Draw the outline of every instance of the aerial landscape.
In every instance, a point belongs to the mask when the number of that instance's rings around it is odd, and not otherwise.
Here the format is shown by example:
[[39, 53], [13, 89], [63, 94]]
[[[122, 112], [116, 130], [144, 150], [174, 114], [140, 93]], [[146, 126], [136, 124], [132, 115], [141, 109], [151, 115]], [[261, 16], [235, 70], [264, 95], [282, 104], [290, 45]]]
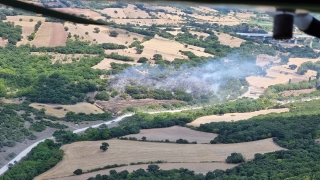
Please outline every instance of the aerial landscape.
[[320, 40], [306, 35], [294, 27], [294, 34], [301, 35], [289, 40], [278, 41], [269, 36], [272, 32], [273, 19], [264, 10], [213, 6], [155, 3], [69, 0], [25, 0], [26, 2], [100, 22], [106, 25], [81, 24], [62, 20], [6, 6], [0, 6], [0, 180], [23, 179], [45, 180], [50, 179], [77, 180], [138, 179], [195, 179], [199, 180], [218, 179], [320, 179]]

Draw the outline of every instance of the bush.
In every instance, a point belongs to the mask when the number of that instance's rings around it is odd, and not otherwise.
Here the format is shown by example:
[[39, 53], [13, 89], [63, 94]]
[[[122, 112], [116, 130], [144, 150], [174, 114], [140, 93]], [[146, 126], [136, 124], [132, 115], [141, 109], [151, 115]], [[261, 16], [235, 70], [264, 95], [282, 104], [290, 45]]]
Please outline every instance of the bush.
[[245, 161], [244, 158], [241, 153], [231, 153], [231, 155], [227, 157], [226, 162], [228, 163], [232, 163], [236, 164], [237, 163], [241, 163]]
[[140, 63], [144, 63], [148, 62], [148, 59], [145, 57], [140, 57], [138, 61], [136, 62]]
[[98, 93], [95, 95], [95, 99], [97, 100], [108, 101], [110, 98], [109, 94], [106, 92], [100, 92], [102, 93]]
[[83, 173], [82, 170], [83, 169], [78, 169], [73, 172], [75, 175], [79, 175]]
[[117, 37], [119, 33], [113, 30], [114, 31], [110, 31], [109, 34], [109, 36], [113, 37]]

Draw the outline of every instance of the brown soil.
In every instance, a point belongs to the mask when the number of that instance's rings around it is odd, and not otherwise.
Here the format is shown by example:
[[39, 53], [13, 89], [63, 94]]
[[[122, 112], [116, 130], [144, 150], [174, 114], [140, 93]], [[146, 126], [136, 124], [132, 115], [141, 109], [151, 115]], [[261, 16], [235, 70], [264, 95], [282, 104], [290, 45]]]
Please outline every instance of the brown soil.
[[120, 113], [120, 112], [130, 106], [137, 107], [152, 105], [165, 104], [169, 104], [177, 102], [182, 102], [178, 100], [163, 100], [145, 99], [132, 99], [130, 100], [126, 100], [108, 101], [96, 101], [96, 105], [97, 104], [101, 106], [107, 110], [116, 114]]
[[50, 39], [49, 44], [50, 47], [61, 46], [65, 46], [66, 44], [68, 34], [67, 31], [64, 30], [64, 26], [60, 23], [52, 23], [52, 35]]
[[78, 142], [62, 146], [65, 153], [64, 159], [54, 167], [48, 171], [35, 178], [37, 180], [41, 179], [58, 178], [73, 175], [73, 171], [80, 168], [84, 171], [113, 164], [128, 164], [132, 162], [144, 162], [161, 160], [169, 162], [181, 162], [185, 163], [208, 162], [216, 161], [217, 162], [224, 162], [227, 157], [228, 156], [235, 151], [243, 154], [244, 157], [248, 160], [252, 159], [256, 153], [266, 153], [284, 149], [274, 143], [271, 138], [262, 140], [250, 142], [231, 144], [185, 144], [163, 143], [156, 143], [119, 140], [115, 139], [107, 141], [110, 145], [108, 150], [104, 152], [99, 149], [101, 143], [106, 141], [86, 141]]
[[[42, 109], [42, 108], [46, 109], [46, 114], [56, 116], [60, 118], [65, 116], [67, 112], [72, 111], [76, 113], [84, 113], [88, 114], [92, 113], [94, 114], [103, 113], [103, 111], [94, 105], [93, 105], [89, 103], [78, 103], [74, 105], [68, 105], [50, 104], [32, 103], [28, 106], [30, 106], [37, 109]], [[60, 107], [63, 109], [54, 109], [58, 107]]]
[[125, 137], [137, 137], [135, 138], [140, 139], [144, 136], [146, 137], [148, 141], [151, 140], [161, 140], [165, 141], [167, 139], [170, 141], [175, 141], [180, 138], [188, 140], [189, 142], [193, 142], [195, 141], [198, 143], [210, 143], [210, 141], [216, 137], [217, 137], [217, 134], [209, 133], [202, 132], [189, 129], [189, 128], [177, 126], [173, 126], [173, 127], [164, 128], [150, 129], [146, 129], [140, 130], [140, 134], [135, 134], [124, 136]]
[[296, 90], [292, 90], [280, 92], [279, 94], [283, 96], [291, 96], [291, 95], [295, 96], [299, 96], [301, 94], [305, 94], [310, 93], [318, 90], [315, 89], [317, 88], [311, 88], [313, 89], [308, 89]]
[[262, 110], [253, 112], [245, 113], [229, 113], [219, 116], [221, 115], [204, 116], [199, 118], [192, 122], [187, 124], [188, 125], [194, 126], [197, 127], [201, 125], [199, 124], [204, 124], [212, 122], [219, 122], [224, 121], [228, 122], [233, 121], [245, 120], [255, 116], [271, 113], [276, 113], [287, 112], [290, 110], [287, 108], [284, 108], [280, 109], [276, 109]]

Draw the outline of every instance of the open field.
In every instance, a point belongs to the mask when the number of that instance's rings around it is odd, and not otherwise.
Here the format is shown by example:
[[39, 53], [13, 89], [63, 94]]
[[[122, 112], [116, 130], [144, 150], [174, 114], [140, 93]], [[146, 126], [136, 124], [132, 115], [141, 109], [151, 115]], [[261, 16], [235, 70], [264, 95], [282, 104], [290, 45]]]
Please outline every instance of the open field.
[[35, 52], [31, 52], [31, 54], [38, 55], [51, 55], [52, 57], [51, 62], [52, 60], [52, 64], [53, 64], [57, 61], [61, 61], [59, 62], [63, 64], [72, 63], [72, 61], [73, 63], [72, 58], [75, 58], [77, 62], [78, 61], [82, 58], [87, 57], [92, 57], [97, 55], [76, 54], [64, 54], [49, 52], [45, 53]]
[[60, 23], [52, 23], [52, 35], [50, 39], [49, 44], [50, 47], [61, 46], [65, 46], [66, 44], [68, 33], [64, 30], [64, 26]]
[[[22, 40], [17, 43], [17, 45], [25, 44], [29, 42], [27, 36], [31, 35], [34, 31], [35, 24], [39, 21], [40, 21], [44, 22], [45, 18], [44, 17], [26, 16], [7, 16], [7, 20], [4, 20], [4, 22], [12, 22], [16, 25], [18, 25], [22, 27], [22, 36], [23, 36]], [[31, 21], [30, 23], [30, 19], [33, 19], [32, 23]], [[19, 21], [20, 17], [22, 20], [23, 21]]]
[[[207, 172], [216, 170], [217, 169], [224, 170], [232, 168], [236, 166], [238, 164], [230, 164], [218, 162], [214, 162], [216, 163], [166, 163], [156, 164], [163, 170], [168, 170], [173, 169], [186, 168], [195, 172], [196, 174], [201, 173], [205, 175]], [[76, 176], [71, 176], [59, 178], [61, 180], [86, 180], [91, 177], [95, 177], [98, 174], [104, 175], [105, 174], [109, 174], [110, 169], [111, 170], [115, 170], [119, 172], [126, 170], [130, 172], [132, 172], [138, 169], [143, 169], [147, 170], [148, 166], [148, 164], [144, 164], [140, 165], [133, 165], [115, 168], [108, 169], [84, 174]]]
[[111, 69], [111, 65], [110, 65], [112, 62], [120, 64], [126, 64], [135, 65], [140, 64], [140, 63], [125, 61], [117, 60], [106, 58], [105, 58], [96, 65], [91, 68], [96, 69], [108, 70]]
[[[309, 80], [309, 76], [310, 77], [315, 80], [316, 72], [314, 71], [309, 70], [305, 75], [300, 75], [296, 73], [298, 68], [297, 69], [293, 70], [289, 68], [290, 63], [291, 65], [293, 61], [292, 59], [288, 64], [288, 65], [282, 65], [273, 66], [267, 70], [267, 74], [265, 77], [257, 76], [250, 76], [245, 79], [249, 82], [250, 86], [262, 87], [266, 88], [271, 85], [280, 84], [284, 84], [288, 83], [291, 78], [291, 82], [300, 82], [304, 80]], [[297, 63], [298, 67], [300, 66], [302, 62], [298, 62], [295, 60], [294, 62], [297, 62]], [[306, 59], [305, 62], [307, 61]], [[316, 61], [315, 59], [314, 62]]]
[[151, 26], [152, 24], [165, 25], [171, 26], [169, 25], [175, 26], [179, 24], [180, 22], [180, 20], [171, 18], [171, 20], [169, 19], [111, 19], [111, 21], [113, 21], [117, 23], [118, 24], [128, 24], [126, 23], [134, 24], [138, 24], [142, 26], [143, 25]]
[[228, 113], [221, 116], [220, 115], [204, 116], [197, 119], [192, 122], [187, 124], [188, 125], [198, 127], [201, 125], [199, 124], [204, 124], [212, 122], [224, 122], [222, 121], [228, 122], [233, 121], [246, 120], [255, 116], [267, 114], [272, 113], [278, 113], [287, 112], [290, 110], [287, 108], [284, 108], [280, 109], [274, 109], [262, 110], [253, 112], [243, 113]]
[[301, 94], [305, 94], [310, 93], [318, 90], [315, 88], [311, 88], [313, 89], [307, 89], [295, 90], [291, 90], [280, 92], [279, 94], [283, 96], [291, 96], [291, 95], [295, 96], [299, 96]]
[[78, 16], [82, 14], [86, 16], [87, 18], [91, 18], [96, 20], [99, 19], [105, 19], [105, 17], [101, 16], [99, 13], [92, 11], [88, 9], [71, 8], [53, 8], [54, 10], [59, 11], [65, 13], [74, 14], [78, 15]]
[[256, 61], [256, 65], [260, 66], [261, 67], [262, 67], [271, 63], [271, 62], [274, 63], [280, 63], [281, 59], [277, 57], [272, 56], [264, 54], [260, 54], [259, 56], [258, 54]]
[[141, 18], [145, 19], [146, 18], [150, 18], [150, 17], [147, 12], [141, 10], [137, 8], [135, 11], [136, 6], [132, 4], [127, 4], [129, 5], [125, 8], [123, 8], [124, 14], [125, 12], [126, 17], [133, 18]]
[[187, 60], [187, 56], [180, 54], [179, 50], [194, 52], [193, 53], [198, 56], [213, 57], [213, 55], [203, 52], [205, 48], [202, 48], [194, 46], [189, 46], [185, 49], [184, 45], [178, 42], [160, 37], [156, 35], [155, 38], [152, 39], [141, 44], [145, 47], [141, 55], [148, 58], [152, 58], [154, 54], [161, 54], [165, 60], [172, 61], [176, 58], [186, 58]]
[[107, 16], [111, 16], [111, 18], [118, 18], [123, 19], [121, 18], [126, 18], [126, 14], [124, 12], [122, 8], [107, 8], [102, 10], [97, 10], [100, 12], [109, 15]]
[[219, 40], [221, 44], [230, 46], [231, 47], [240, 47], [241, 43], [245, 42], [245, 40], [235, 37], [228, 35], [229, 34], [215, 32], [215, 35], [217, 35]]
[[217, 137], [217, 134], [209, 133], [202, 132], [189, 129], [189, 128], [178, 126], [173, 126], [171, 127], [166, 128], [146, 129], [140, 130], [140, 134], [135, 134], [124, 136], [125, 137], [137, 137], [135, 138], [140, 139], [144, 136], [149, 140], [163, 140], [163, 141], [167, 139], [170, 141], [175, 141], [180, 138], [188, 140], [190, 142], [196, 141], [198, 143], [210, 143], [210, 141], [216, 137]]
[[315, 59], [301, 58], [290, 58], [288, 63], [287, 63], [288, 65], [293, 64], [297, 65], [298, 67], [301, 66], [302, 63], [310, 61], [314, 63], [315, 62], [320, 61], [320, 59]]
[[49, 22], [42, 22], [42, 23], [38, 31], [37, 32], [35, 37], [34, 40], [30, 41], [30, 44], [38, 47], [43, 46], [49, 46], [49, 41], [50, 43], [51, 37], [53, 32], [52, 31], [53, 23]]
[[181, 102], [183, 101], [175, 100], [164, 100], [146, 99], [133, 99], [129, 100], [125, 100], [109, 101], [96, 101], [96, 105], [97, 104], [101, 106], [107, 110], [116, 114], [120, 113], [123, 110], [130, 106], [137, 107], [153, 105], [165, 104], [169, 104], [177, 102]]
[[[67, 112], [72, 111], [76, 113], [84, 113], [88, 114], [92, 113], [94, 114], [103, 113], [103, 111], [94, 105], [93, 105], [89, 103], [78, 103], [74, 105], [70, 105], [48, 104], [34, 103], [30, 103], [32, 104], [28, 105], [39, 110], [43, 108], [47, 111], [45, 111], [46, 114], [56, 116], [60, 118], [65, 116]], [[62, 109], [57, 109], [59, 107]]]
[[[252, 159], [256, 153], [266, 153], [284, 149], [274, 143], [271, 138], [262, 140], [250, 142], [231, 144], [184, 144], [162, 143], [143, 142], [119, 140], [115, 139], [106, 141], [89, 141], [77, 142], [62, 146], [65, 153], [63, 160], [54, 167], [48, 171], [35, 178], [35, 180], [53, 178], [58, 178], [72, 175], [74, 170], [80, 168], [84, 171], [113, 164], [128, 164], [132, 162], [144, 162], [161, 160], [169, 162], [177, 162], [190, 163], [214, 161], [223, 162], [231, 153], [236, 152], [242, 153], [244, 157], [248, 160]], [[110, 146], [106, 152], [102, 152], [99, 148], [102, 142], [108, 142]]]
[[175, 8], [167, 6], [160, 6], [154, 5], [146, 4], [144, 7], [151, 10], [156, 10], [161, 9], [165, 10], [169, 12], [174, 12], [177, 10]]

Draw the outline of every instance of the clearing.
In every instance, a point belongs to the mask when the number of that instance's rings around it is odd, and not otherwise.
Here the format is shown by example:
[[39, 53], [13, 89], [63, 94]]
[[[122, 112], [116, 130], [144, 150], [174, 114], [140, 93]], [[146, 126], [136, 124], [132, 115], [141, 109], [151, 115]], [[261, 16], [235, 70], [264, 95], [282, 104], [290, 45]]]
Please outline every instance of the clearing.
[[51, 58], [52, 64], [53, 64], [58, 61], [63, 64], [72, 63], [74, 58], [74, 61], [78, 62], [81, 58], [90, 57], [96, 56], [97, 55], [81, 54], [63, 54], [51, 52], [44, 53], [40, 52], [31, 52], [31, 54], [36, 55], [49, 55], [53, 58]]
[[137, 107], [147, 106], [152, 105], [166, 104], [170, 104], [178, 102], [182, 102], [183, 101], [175, 100], [164, 100], [146, 99], [129, 99], [131, 100], [127, 100], [105, 101], [96, 101], [96, 104], [115, 114], [117, 114], [121, 112], [123, 110], [130, 106]]
[[81, 102], [83, 103], [78, 103], [74, 105], [68, 105], [50, 104], [32, 103], [28, 106], [30, 106], [39, 110], [43, 108], [47, 111], [44, 112], [49, 115], [55, 116], [60, 118], [65, 116], [67, 112], [72, 111], [76, 113], [84, 113], [88, 114], [92, 113], [94, 114], [103, 113], [103, 111], [94, 105], [89, 103], [87, 103]]
[[265, 54], [259, 54], [257, 57], [256, 61], [256, 65], [262, 67], [271, 63], [280, 63], [281, 61], [281, 59], [277, 57], [272, 56]]
[[214, 31], [215, 35], [217, 35], [219, 40], [221, 44], [230, 46], [231, 47], [240, 47], [241, 43], [245, 42], [245, 40], [235, 37], [231, 36], [228, 34], [217, 32], [215, 32]]
[[315, 88], [311, 88], [313, 89], [307, 89], [295, 90], [291, 90], [280, 92], [279, 94], [283, 96], [291, 96], [291, 95], [295, 96], [299, 96], [301, 94], [307, 94], [318, 90]]
[[[164, 163], [156, 164], [163, 170], [168, 170], [175, 169], [186, 168], [195, 172], [196, 174], [201, 173], [205, 175], [207, 172], [216, 170], [217, 169], [223, 170], [230, 169], [236, 166], [238, 164], [231, 164], [216, 162], [212, 163]], [[59, 178], [61, 180], [86, 180], [91, 177], [95, 177], [98, 174], [104, 175], [105, 174], [109, 174], [110, 169], [111, 170], [115, 170], [119, 172], [126, 170], [130, 172], [132, 172], [138, 169], [143, 169], [147, 170], [148, 166], [148, 164], [144, 164], [140, 165], [132, 165], [114, 168], [88, 173], [76, 176], [71, 176]]]
[[123, 137], [137, 137], [135, 138], [140, 139], [144, 136], [146, 137], [148, 141], [153, 140], [161, 140], [165, 141], [167, 139], [170, 141], [175, 141], [180, 138], [188, 140], [189, 142], [193, 142], [195, 141], [198, 143], [210, 143], [210, 141], [216, 137], [217, 137], [217, 134], [209, 133], [202, 132], [193, 130], [185, 127], [177, 126], [174, 126], [166, 128], [146, 129], [142, 129], [139, 134], [133, 134], [125, 136]]
[[197, 119], [192, 122], [187, 124], [188, 125], [198, 127], [201, 125], [199, 124], [204, 124], [212, 122], [221, 122], [223, 121], [228, 122], [233, 121], [246, 120], [255, 116], [267, 114], [272, 113], [278, 113], [287, 112], [290, 110], [287, 108], [284, 108], [280, 109], [273, 109], [263, 110], [245, 113], [229, 113], [219, 116], [221, 115], [218, 115], [204, 116]]
[[194, 54], [198, 56], [213, 57], [213, 55], [203, 52], [205, 48], [202, 48], [194, 46], [188, 46], [187, 48], [182, 44], [176, 41], [160, 37], [158, 35], [154, 35], [156, 36], [152, 39], [141, 44], [145, 47], [141, 55], [143, 57], [151, 58], [152, 59], [154, 54], [161, 54], [165, 60], [172, 61], [176, 58], [183, 58], [187, 59], [187, 56], [183, 55], [179, 52], [179, 50], [186, 51], [190, 51], [194, 53]]
[[126, 18], [126, 14], [124, 12], [122, 8], [108, 8], [101, 10], [97, 10], [100, 12], [109, 15], [107, 16], [111, 16], [111, 18], [120, 18], [118, 19]]
[[291, 78], [291, 82], [295, 83], [296, 82], [300, 82], [304, 80], [308, 81], [310, 76], [313, 79], [315, 79], [316, 73], [315, 71], [309, 70], [308, 71], [305, 75], [301, 75], [296, 73], [298, 68], [294, 70], [290, 69], [289, 66], [289, 62], [288, 65], [282, 65], [272, 66], [271, 68], [267, 69], [267, 75], [263, 77], [261, 76], [250, 76], [245, 79], [248, 81], [251, 86], [262, 87], [266, 88], [271, 85], [280, 84], [284, 84], [288, 83]]
[[133, 18], [139, 18], [137, 19], [141, 18], [143, 19], [150, 18], [150, 17], [147, 12], [143, 11], [139, 9], [134, 5], [132, 4], [127, 4], [129, 5], [125, 8], [123, 8], [124, 14], [125, 12], [126, 17]]
[[[158, 143], [144, 142], [120, 140], [114, 139], [106, 141], [85, 141], [72, 143], [61, 147], [64, 150], [65, 154], [62, 161], [58, 163], [55, 167], [35, 178], [36, 180], [39, 179], [58, 178], [72, 175], [74, 170], [79, 168], [84, 171], [108, 165], [119, 164], [128, 164], [134, 162], [144, 162], [161, 160], [169, 162], [197, 163], [202, 162], [210, 162], [214, 161], [223, 162], [231, 153], [236, 152], [241, 153], [248, 160], [253, 159], [255, 153], [265, 153], [285, 149], [278, 146], [270, 138], [262, 140], [249, 142], [230, 144], [185, 144], [163, 143]], [[108, 142], [110, 146], [106, 152], [101, 151], [99, 148], [102, 142]]]
[[107, 70], [111, 69], [111, 65], [110, 65], [112, 62], [120, 64], [127, 64], [134, 65], [141, 64], [139, 63], [128, 61], [115, 60], [113, 59], [105, 58], [96, 65], [91, 68], [96, 69]]

